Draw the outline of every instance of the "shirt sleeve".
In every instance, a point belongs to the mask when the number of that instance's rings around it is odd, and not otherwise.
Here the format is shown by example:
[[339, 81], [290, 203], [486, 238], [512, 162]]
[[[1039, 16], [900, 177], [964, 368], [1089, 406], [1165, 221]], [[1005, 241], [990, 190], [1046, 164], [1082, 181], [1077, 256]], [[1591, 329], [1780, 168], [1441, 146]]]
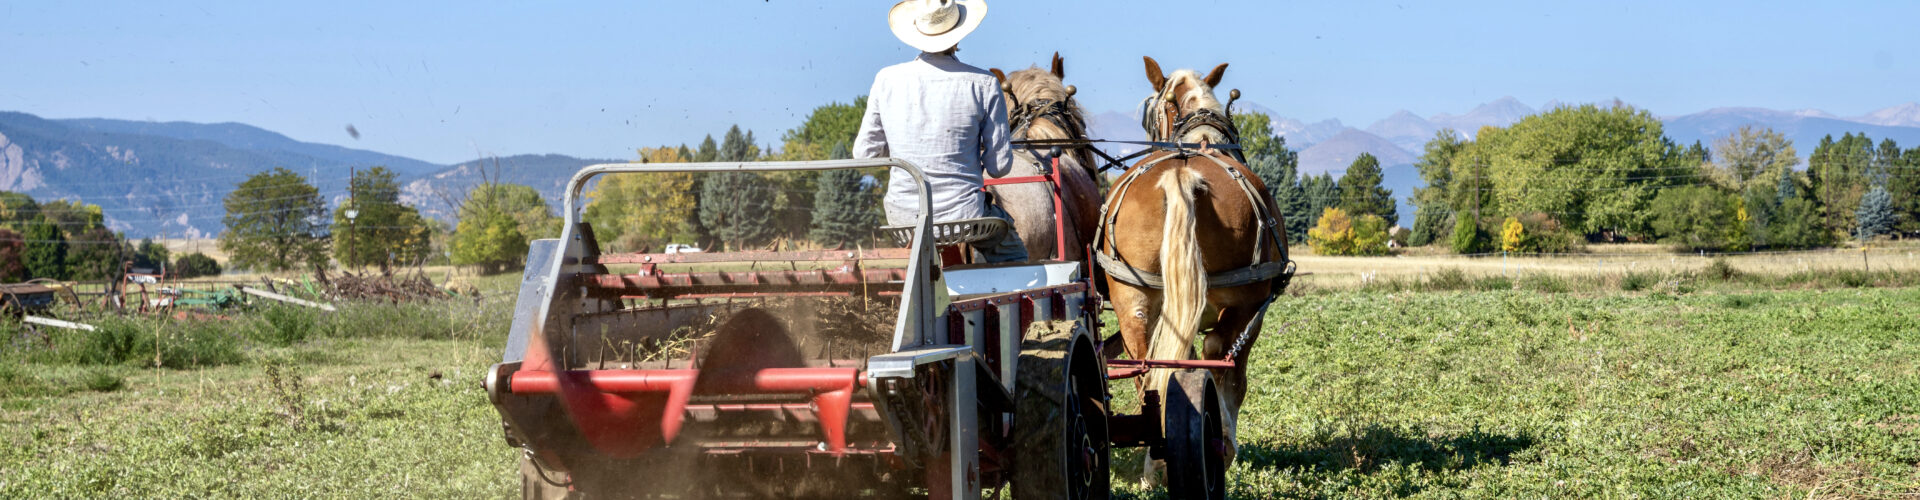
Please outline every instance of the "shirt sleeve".
[[877, 158], [890, 156], [886, 133], [883, 127], [878, 103], [883, 99], [882, 77], [877, 74], [874, 83], [870, 90], [860, 127], [850, 151], [853, 159]]
[[981, 164], [986, 174], [995, 178], [1002, 177], [1010, 173], [1012, 164], [1010, 138], [1010, 129], [1007, 117], [1008, 112], [1003, 94], [997, 87], [989, 86], [986, 112], [981, 123], [980, 144]]

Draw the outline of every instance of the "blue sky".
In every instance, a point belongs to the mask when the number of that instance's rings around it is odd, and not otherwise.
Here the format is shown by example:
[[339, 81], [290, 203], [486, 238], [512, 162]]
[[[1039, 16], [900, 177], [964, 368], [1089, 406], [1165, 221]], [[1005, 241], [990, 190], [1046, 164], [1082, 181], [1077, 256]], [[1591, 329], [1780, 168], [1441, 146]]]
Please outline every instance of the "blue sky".
[[[865, 93], [874, 70], [913, 57], [883, 26], [888, 2], [728, 1], [693, 2], [5, 2], [0, 8], [0, 46], [8, 72], [0, 81], [0, 108], [58, 118], [99, 117], [144, 120], [249, 123], [308, 141], [339, 144], [450, 164], [484, 154], [556, 153], [628, 159], [635, 147], [696, 141], [737, 122], [771, 143], [816, 105]], [[1024, 68], [1061, 51], [1084, 106], [1095, 111], [1127, 109], [1148, 91], [1138, 57], [1151, 54], [1167, 68], [1232, 63], [1224, 85], [1285, 116], [1310, 120], [1336, 118], [1360, 127], [1402, 108], [1419, 114], [1456, 113], [1508, 94], [1536, 108], [1548, 100], [1583, 102], [1617, 98], [1667, 116], [1726, 106], [1819, 108], [1845, 117], [1919, 99], [1919, 3], [1911, 2], [1382, 2], [1052, 2], [999, 0], [959, 55], [979, 67]], [[344, 131], [350, 123], [364, 135], [356, 141]]]

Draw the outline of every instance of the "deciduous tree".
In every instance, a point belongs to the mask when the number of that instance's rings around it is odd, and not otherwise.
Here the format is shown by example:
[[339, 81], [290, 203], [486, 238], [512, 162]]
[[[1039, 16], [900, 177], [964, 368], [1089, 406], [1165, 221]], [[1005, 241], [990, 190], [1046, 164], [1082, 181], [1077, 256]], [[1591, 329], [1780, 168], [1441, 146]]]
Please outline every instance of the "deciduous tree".
[[283, 167], [255, 174], [239, 184], [225, 199], [226, 216], [222, 219], [227, 229], [220, 238], [220, 248], [230, 256], [230, 265], [242, 268], [277, 271], [306, 267], [321, 268], [327, 260], [328, 223], [325, 206], [316, 189], [297, 173]]

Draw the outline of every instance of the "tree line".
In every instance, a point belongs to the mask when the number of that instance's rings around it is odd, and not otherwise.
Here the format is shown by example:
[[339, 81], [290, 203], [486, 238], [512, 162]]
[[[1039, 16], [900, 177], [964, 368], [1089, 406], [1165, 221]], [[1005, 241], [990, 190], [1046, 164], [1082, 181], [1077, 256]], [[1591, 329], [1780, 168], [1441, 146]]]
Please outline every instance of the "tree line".
[[157, 272], [168, 270], [176, 275], [195, 276], [219, 273], [218, 263], [197, 251], [174, 258], [166, 247], [148, 238], [136, 244], [128, 240], [123, 233], [106, 228], [102, 210], [100, 206], [64, 199], [39, 202], [27, 194], [15, 192], [0, 192], [0, 283], [11, 283], [40, 278], [59, 280], [94, 280], [117, 279], [122, 273], [134, 270]]
[[[1846, 239], [1920, 233], [1920, 150], [1853, 134], [1820, 140], [1803, 170], [1792, 142], [1772, 130], [1744, 127], [1707, 145], [1678, 145], [1663, 134], [1661, 122], [1648, 112], [1617, 104], [1558, 107], [1503, 127], [1485, 127], [1471, 136], [1444, 129], [1427, 142], [1415, 166], [1424, 183], [1406, 199], [1415, 208], [1413, 227], [1393, 232], [1399, 212], [1376, 157], [1363, 153], [1340, 175], [1299, 173], [1298, 155], [1259, 112], [1235, 114], [1248, 163], [1277, 203], [1289, 241], [1332, 255], [1386, 254], [1391, 244], [1446, 246], [1456, 253], [1577, 251], [1590, 242], [1655, 241], [1690, 250], [1732, 251], [1821, 247]], [[331, 204], [300, 174], [282, 167], [249, 176], [224, 198], [226, 231], [218, 239], [230, 267], [268, 271], [448, 263], [498, 271], [523, 263], [530, 240], [558, 236], [560, 220], [539, 190], [486, 177], [453, 202], [457, 219], [450, 228], [402, 202], [396, 174], [382, 166], [353, 171], [345, 198]], [[670, 242], [730, 250], [869, 245], [879, 224], [886, 172], [840, 171], [819, 172], [736, 172], [605, 176], [589, 188], [582, 214], [603, 246], [616, 251], [662, 251]], [[127, 266], [170, 269], [180, 275], [219, 273], [219, 264], [201, 253], [174, 257], [150, 239], [136, 244], [104, 227], [100, 207], [62, 199], [39, 203], [22, 193], [0, 193], [0, 280], [113, 278]], [[641, 148], [634, 161], [644, 163], [846, 159], [866, 104], [863, 97], [816, 107], [798, 126], [783, 133], [777, 152], [737, 126], [697, 144]]]
[[1902, 150], [1892, 139], [1873, 140], [1861, 133], [1821, 139], [1804, 168], [1791, 140], [1767, 128], [1743, 127], [1707, 145], [1679, 145], [1664, 135], [1661, 121], [1645, 111], [1618, 104], [1565, 106], [1527, 117], [1507, 127], [1485, 127], [1470, 136], [1444, 129], [1427, 142], [1415, 166], [1424, 182], [1406, 200], [1415, 208], [1413, 225], [1405, 235], [1384, 234], [1397, 215], [1391, 193], [1382, 187], [1378, 160], [1363, 153], [1340, 179], [1297, 172], [1297, 154], [1271, 133], [1268, 117], [1254, 112], [1236, 115], [1251, 168], [1262, 178], [1286, 217], [1290, 242], [1306, 241], [1320, 253], [1344, 255], [1385, 254], [1388, 240], [1417, 245], [1441, 244], [1459, 254], [1498, 252], [1571, 253], [1590, 243], [1629, 241], [1658, 242], [1683, 250], [1726, 251], [1815, 248], [1834, 245], [1848, 238], [1865, 239], [1920, 232], [1920, 147]]
[[[543, 196], [532, 187], [501, 182], [484, 174], [481, 182], [462, 196], [449, 197], [458, 219], [450, 230], [401, 202], [395, 174], [382, 166], [353, 172], [347, 197], [330, 210], [317, 189], [298, 173], [280, 167], [243, 180], [225, 199], [226, 229], [219, 240], [233, 267], [272, 271], [326, 268], [330, 261], [346, 266], [396, 266], [442, 261], [495, 272], [521, 264], [532, 239], [558, 237], [561, 222]], [[885, 174], [845, 170], [822, 172], [738, 172], [603, 176], [586, 193], [581, 217], [592, 225], [595, 240], [613, 251], [661, 251], [669, 242], [733, 250], [810, 245], [832, 248], [867, 244], [883, 219], [879, 202]], [[667, 146], [639, 149], [636, 163], [791, 161], [847, 158], [866, 104], [863, 96], [848, 103], [832, 103], [815, 108], [801, 125], [784, 133], [779, 153], [756, 144], [753, 132], [731, 127], [718, 142], [710, 135], [697, 146]]]

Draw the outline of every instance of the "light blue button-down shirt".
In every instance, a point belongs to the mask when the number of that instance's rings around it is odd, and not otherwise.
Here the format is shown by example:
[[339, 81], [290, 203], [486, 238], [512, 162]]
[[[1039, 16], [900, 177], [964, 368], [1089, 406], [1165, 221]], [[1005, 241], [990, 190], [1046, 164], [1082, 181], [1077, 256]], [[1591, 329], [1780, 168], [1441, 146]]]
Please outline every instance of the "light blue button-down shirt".
[[[868, 98], [865, 115], [852, 149], [854, 158], [894, 157], [910, 161], [924, 170], [930, 182], [935, 221], [981, 217], [984, 212], [983, 173], [1000, 178], [1009, 172], [1012, 162], [1006, 102], [992, 73], [962, 63], [949, 54], [921, 53], [915, 60], [881, 69], [876, 76]], [[884, 203], [889, 224], [902, 225], [917, 222], [918, 207], [912, 178], [904, 172], [892, 173]]]

